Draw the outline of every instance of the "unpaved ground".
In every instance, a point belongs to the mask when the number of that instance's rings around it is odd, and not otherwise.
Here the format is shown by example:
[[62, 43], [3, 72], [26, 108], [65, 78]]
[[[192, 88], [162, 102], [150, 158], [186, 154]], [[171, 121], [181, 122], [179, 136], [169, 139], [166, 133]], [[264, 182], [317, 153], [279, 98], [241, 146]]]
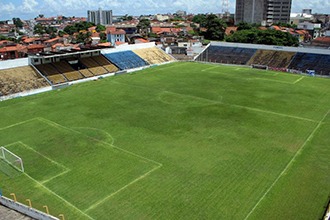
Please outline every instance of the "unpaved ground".
[[32, 220], [32, 218], [28, 217], [17, 212], [7, 208], [1, 205], [0, 206], [0, 219], [3, 220]]

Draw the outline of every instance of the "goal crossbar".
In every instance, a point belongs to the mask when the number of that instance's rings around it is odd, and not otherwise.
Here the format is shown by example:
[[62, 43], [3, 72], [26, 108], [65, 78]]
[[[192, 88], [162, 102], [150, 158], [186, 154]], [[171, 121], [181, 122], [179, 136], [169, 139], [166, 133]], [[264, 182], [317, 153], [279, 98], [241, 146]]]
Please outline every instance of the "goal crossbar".
[[0, 147], [1, 152], [1, 156], [4, 161], [5, 161], [13, 167], [18, 170], [22, 172], [24, 172], [23, 160], [18, 156], [4, 147], [2, 147], [4, 146]]

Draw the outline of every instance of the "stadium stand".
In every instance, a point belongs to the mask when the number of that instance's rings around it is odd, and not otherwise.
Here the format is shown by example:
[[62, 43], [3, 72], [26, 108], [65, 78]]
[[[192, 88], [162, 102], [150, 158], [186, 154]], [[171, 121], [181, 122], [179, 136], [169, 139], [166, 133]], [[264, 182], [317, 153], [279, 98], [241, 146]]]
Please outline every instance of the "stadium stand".
[[108, 53], [103, 55], [107, 58], [107, 59], [118, 67], [122, 70], [131, 69], [141, 67], [148, 65], [148, 63], [140, 57], [131, 51], [121, 51], [123, 52]]
[[0, 96], [4, 96], [13, 94], [21, 92], [27, 91], [44, 87], [49, 86], [48, 82], [43, 78], [30, 66], [25, 66], [23, 67], [19, 67], [8, 69], [6, 69], [0, 70]]
[[80, 79], [84, 78], [83, 77], [79, 72], [75, 70], [65, 61], [59, 61], [61, 62], [53, 63], [53, 66], [69, 80], [72, 81]]
[[92, 57], [94, 61], [96, 61], [99, 65], [104, 67], [109, 73], [116, 72], [119, 70], [116, 66], [107, 60], [104, 56], [101, 55], [99, 56]]
[[234, 64], [245, 65], [251, 58], [255, 53], [257, 51], [256, 49], [244, 48], [233, 47], [215, 46], [211, 45], [201, 54], [200, 54], [196, 60], [198, 61], [211, 62], [229, 64]]
[[48, 80], [50, 80], [52, 84], [58, 84], [62, 83], [67, 82], [67, 79], [54, 67], [51, 63], [47, 63], [47, 64], [36, 65], [35, 67], [45, 76], [46, 76]]
[[102, 75], [107, 73], [108, 71], [104, 67], [99, 65], [92, 57], [85, 57], [87, 58], [82, 58], [81, 57], [80, 62], [87, 67], [90, 71], [91, 72], [95, 75]]
[[305, 72], [308, 70], [315, 70], [316, 74], [323, 75], [330, 75], [330, 55], [320, 54], [304, 53], [300, 53], [299, 51], [294, 57], [288, 68], [300, 71]]
[[295, 52], [278, 51], [270, 50], [258, 50], [255, 54], [250, 60], [247, 64], [250, 65], [263, 65], [276, 68], [287, 68], [293, 58], [295, 54]]
[[90, 70], [86, 69], [80, 69], [79, 71], [84, 77], [88, 78], [89, 77], [93, 77], [94, 76], [92, 72]]
[[163, 51], [162, 50], [155, 47], [151, 47], [153, 48], [146, 48], [134, 50], [132, 51], [150, 64], [159, 64], [171, 61], [175, 60], [174, 59]]

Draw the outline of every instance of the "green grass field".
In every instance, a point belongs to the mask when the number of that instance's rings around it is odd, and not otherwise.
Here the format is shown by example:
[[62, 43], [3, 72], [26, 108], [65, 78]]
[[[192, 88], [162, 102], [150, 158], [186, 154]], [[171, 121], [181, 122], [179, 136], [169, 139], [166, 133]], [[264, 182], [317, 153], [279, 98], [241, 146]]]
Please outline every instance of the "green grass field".
[[330, 190], [329, 160], [330, 156], [330, 80], [240, 67], [193, 63], [174, 63], [127, 74], [76, 85], [63, 89], [29, 97], [0, 102], [0, 144], [20, 156], [24, 160], [25, 173], [20, 173], [0, 160], [0, 187], [4, 195], [10, 197], [10, 193], [15, 192], [19, 201], [25, 203], [27, 198], [31, 199], [34, 207], [44, 211], [42, 205], [48, 205], [51, 214], [55, 216], [63, 213], [67, 219], [315, 219], [321, 218]]

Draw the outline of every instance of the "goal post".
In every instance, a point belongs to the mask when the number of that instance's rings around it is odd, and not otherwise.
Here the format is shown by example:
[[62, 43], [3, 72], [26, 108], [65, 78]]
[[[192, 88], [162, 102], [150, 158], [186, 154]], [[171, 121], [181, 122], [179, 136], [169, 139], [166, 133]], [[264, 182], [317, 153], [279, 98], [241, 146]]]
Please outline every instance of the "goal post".
[[16, 169], [22, 172], [24, 172], [23, 160], [18, 156], [4, 147], [0, 147], [1, 154], [1, 158]]

